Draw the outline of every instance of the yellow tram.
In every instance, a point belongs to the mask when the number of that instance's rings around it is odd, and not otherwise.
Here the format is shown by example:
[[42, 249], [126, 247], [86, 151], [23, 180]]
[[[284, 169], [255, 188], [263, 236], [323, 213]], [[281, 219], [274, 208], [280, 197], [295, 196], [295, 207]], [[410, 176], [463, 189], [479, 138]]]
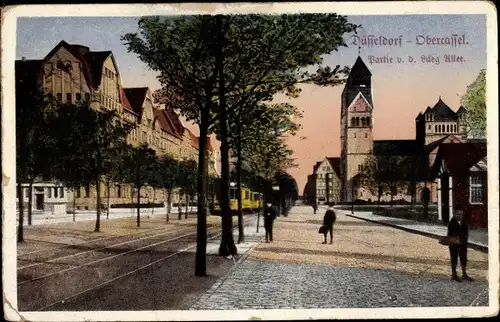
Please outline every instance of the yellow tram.
[[[246, 186], [247, 185], [242, 184], [241, 190], [242, 206], [242, 212], [253, 212], [262, 207], [263, 205], [263, 193], [253, 191]], [[230, 208], [234, 215], [236, 214], [238, 209], [237, 188], [232, 182], [229, 191], [229, 198]], [[221, 210], [220, 205], [220, 198], [219, 194], [214, 201], [213, 210], [215, 214], [219, 214]]]

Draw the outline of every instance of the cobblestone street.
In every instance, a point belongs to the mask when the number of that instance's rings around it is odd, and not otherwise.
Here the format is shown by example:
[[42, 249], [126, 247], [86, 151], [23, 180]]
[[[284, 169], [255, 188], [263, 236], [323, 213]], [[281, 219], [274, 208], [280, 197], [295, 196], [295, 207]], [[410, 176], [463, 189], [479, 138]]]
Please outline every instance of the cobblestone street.
[[271, 243], [261, 243], [248, 253], [248, 258], [238, 265], [227, 278], [220, 280], [192, 306], [192, 310], [207, 309], [316, 308], [410, 307], [469, 306], [488, 306], [488, 254], [469, 249], [469, 273], [476, 281], [458, 283], [450, 280], [448, 249], [434, 239], [347, 217], [340, 211], [334, 231], [334, 245], [322, 245], [323, 237], [317, 233], [324, 210], [313, 216], [311, 208], [297, 206], [287, 218], [280, 217], [275, 224], [275, 241]]

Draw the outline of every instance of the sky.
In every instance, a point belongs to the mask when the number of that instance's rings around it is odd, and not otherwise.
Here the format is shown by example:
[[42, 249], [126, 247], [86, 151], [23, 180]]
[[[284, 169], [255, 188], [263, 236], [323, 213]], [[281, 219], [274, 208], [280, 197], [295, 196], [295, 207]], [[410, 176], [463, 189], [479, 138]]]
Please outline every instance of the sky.
[[[371, 39], [384, 37], [392, 43], [373, 47], [364, 41], [358, 49], [359, 42], [355, 43], [351, 35], [344, 35], [348, 48], [342, 48], [324, 57], [324, 63], [333, 66], [352, 66], [359, 54], [371, 71], [374, 109], [373, 122], [374, 139], [413, 139], [415, 135], [415, 117], [429, 106], [433, 106], [440, 98], [456, 112], [460, 104], [460, 98], [482, 69], [486, 69], [486, 15], [368, 15], [364, 16], [347, 16], [348, 21], [363, 26], [357, 36]], [[67, 17], [61, 18], [44, 17], [40, 18], [18, 18], [16, 59], [42, 59], [59, 41], [64, 40], [71, 44], [82, 44], [94, 51], [111, 50], [115, 57], [124, 87], [149, 86], [153, 91], [160, 87], [156, 74], [133, 53], [128, 53], [120, 38], [125, 33], [138, 31], [137, 22], [139, 18], [125, 17]], [[340, 157], [340, 114], [342, 86], [324, 88], [304, 85], [300, 98], [288, 101], [303, 111], [303, 118], [297, 121], [303, 126], [298, 134], [287, 141], [294, 152], [294, 159], [299, 166], [288, 171], [296, 180], [301, 193], [314, 164], [326, 157]], [[449, 37], [454, 34], [465, 39], [465, 44], [454, 47], [445, 45], [419, 44], [426, 37]], [[444, 54], [463, 58], [463, 62], [444, 62]], [[197, 126], [185, 124], [197, 134]], [[401, 63], [396, 62], [398, 57], [402, 59]], [[439, 57], [439, 64], [436, 63], [435, 57]], [[415, 59], [411, 63], [409, 56]], [[422, 62], [422, 56], [428, 57]], [[392, 62], [383, 62], [392, 58]]]

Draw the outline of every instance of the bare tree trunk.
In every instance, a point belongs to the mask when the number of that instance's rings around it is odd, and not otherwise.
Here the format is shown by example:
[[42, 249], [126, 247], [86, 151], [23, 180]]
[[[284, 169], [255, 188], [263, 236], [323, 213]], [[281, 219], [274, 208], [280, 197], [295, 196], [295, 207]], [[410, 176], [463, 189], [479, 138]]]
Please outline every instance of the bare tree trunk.
[[153, 191], [153, 196], [152, 211], [152, 216], [154, 216], [154, 207], [156, 194], [156, 190], [155, 187], [152, 187]]
[[237, 190], [238, 214], [237, 212], [238, 220], [238, 244], [245, 242], [244, 231], [244, 227], [242, 209], [241, 183], [241, 169], [242, 165], [241, 146], [241, 136], [240, 117], [240, 113], [238, 113], [238, 127], [237, 150], [237, 162], [236, 166], [237, 182]]
[[24, 212], [24, 197], [23, 190], [21, 182], [18, 182], [17, 185], [18, 202], [19, 214], [18, 232], [17, 237], [17, 242], [19, 243], [23, 243], [24, 241], [24, 232], [23, 228]]
[[[76, 187], [73, 187], [73, 222], [77, 221], [76, 220], [76, 189], [77, 189]], [[78, 186], [78, 188], [78, 190], [79, 188]]]
[[136, 221], [137, 227], [140, 227], [140, 206], [141, 198], [140, 193], [141, 188], [140, 184], [138, 184], [137, 189], [137, 212]]
[[189, 203], [189, 194], [187, 193], [185, 193], [185, 203], [186, 201], [185, 210], [185, 219], [188, 219]]
[[29, 183], [28, 194], [28, 225], [31, 226], [32, 224], [32, 215], [33, 209], [32, 211], [33, 193], [33, 179], [31, 179]]
[[171, 210], [171, 193], [172, 193], [171, 189], [167, 189], [167, 209], [166, 220], [167, 224], [169, 222], [169, 218]]
[[107, 214], [107, 219], [109, 219], [109, 215], [110, 199], [110, 187], [111, 183], [108, 179], [107, 184], [107, 193], [106, 191], [107, 195], [107, 207], [106, 212], [107, 212], [106, 216]]
[[224, 41], [222, 16], [217, 15], [217, 27], [218, 39], [216, 47], [216, 62], [219, 78], [219, 120], [221, 144], [220, 148], [221, 152], [221, 214], [222, 234], [221, 243], [219, 249], [219, 255], [224, 256], [233, 255], [237, 254], [237, 249], [235, 245], [233, 236], [232, 217], [229, 201], [229, 153], [226, 104], [225, 93], [224, 58], [222, 47], [224, 46], [223, 41]]
[[206, 197], [207, 193], [206, 189], [207, 181], [207, 169], [206, 165], [207, 161], [207, 135], [208, 131], [209, 103], [206, 103], [205, 107], [202, 111], [201, 116], [200, 133], [197, 180], [197, 242], [195, 260], [195, 276], [206, 276], [206, 264], [207, 230], [206, 216], [207, 218], [206, 207]]
[[97, 173], [95, 178], [96, 188], [96, 201], [97, 205], [96, 210], [96, 219], [95, 232], [99, 232], [100, 230], [100, 217], [101, 205], [100, 186], [100, 175], [98, 174]]

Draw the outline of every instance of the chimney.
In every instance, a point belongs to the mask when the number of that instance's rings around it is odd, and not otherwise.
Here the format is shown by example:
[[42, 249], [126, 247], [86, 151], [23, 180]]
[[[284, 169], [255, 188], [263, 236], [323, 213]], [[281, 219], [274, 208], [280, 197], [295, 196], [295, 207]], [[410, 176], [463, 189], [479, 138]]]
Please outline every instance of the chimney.
[[25, 61], [26, 59], [26, 57], [24, 55], [22, 58], [22, 61]]

